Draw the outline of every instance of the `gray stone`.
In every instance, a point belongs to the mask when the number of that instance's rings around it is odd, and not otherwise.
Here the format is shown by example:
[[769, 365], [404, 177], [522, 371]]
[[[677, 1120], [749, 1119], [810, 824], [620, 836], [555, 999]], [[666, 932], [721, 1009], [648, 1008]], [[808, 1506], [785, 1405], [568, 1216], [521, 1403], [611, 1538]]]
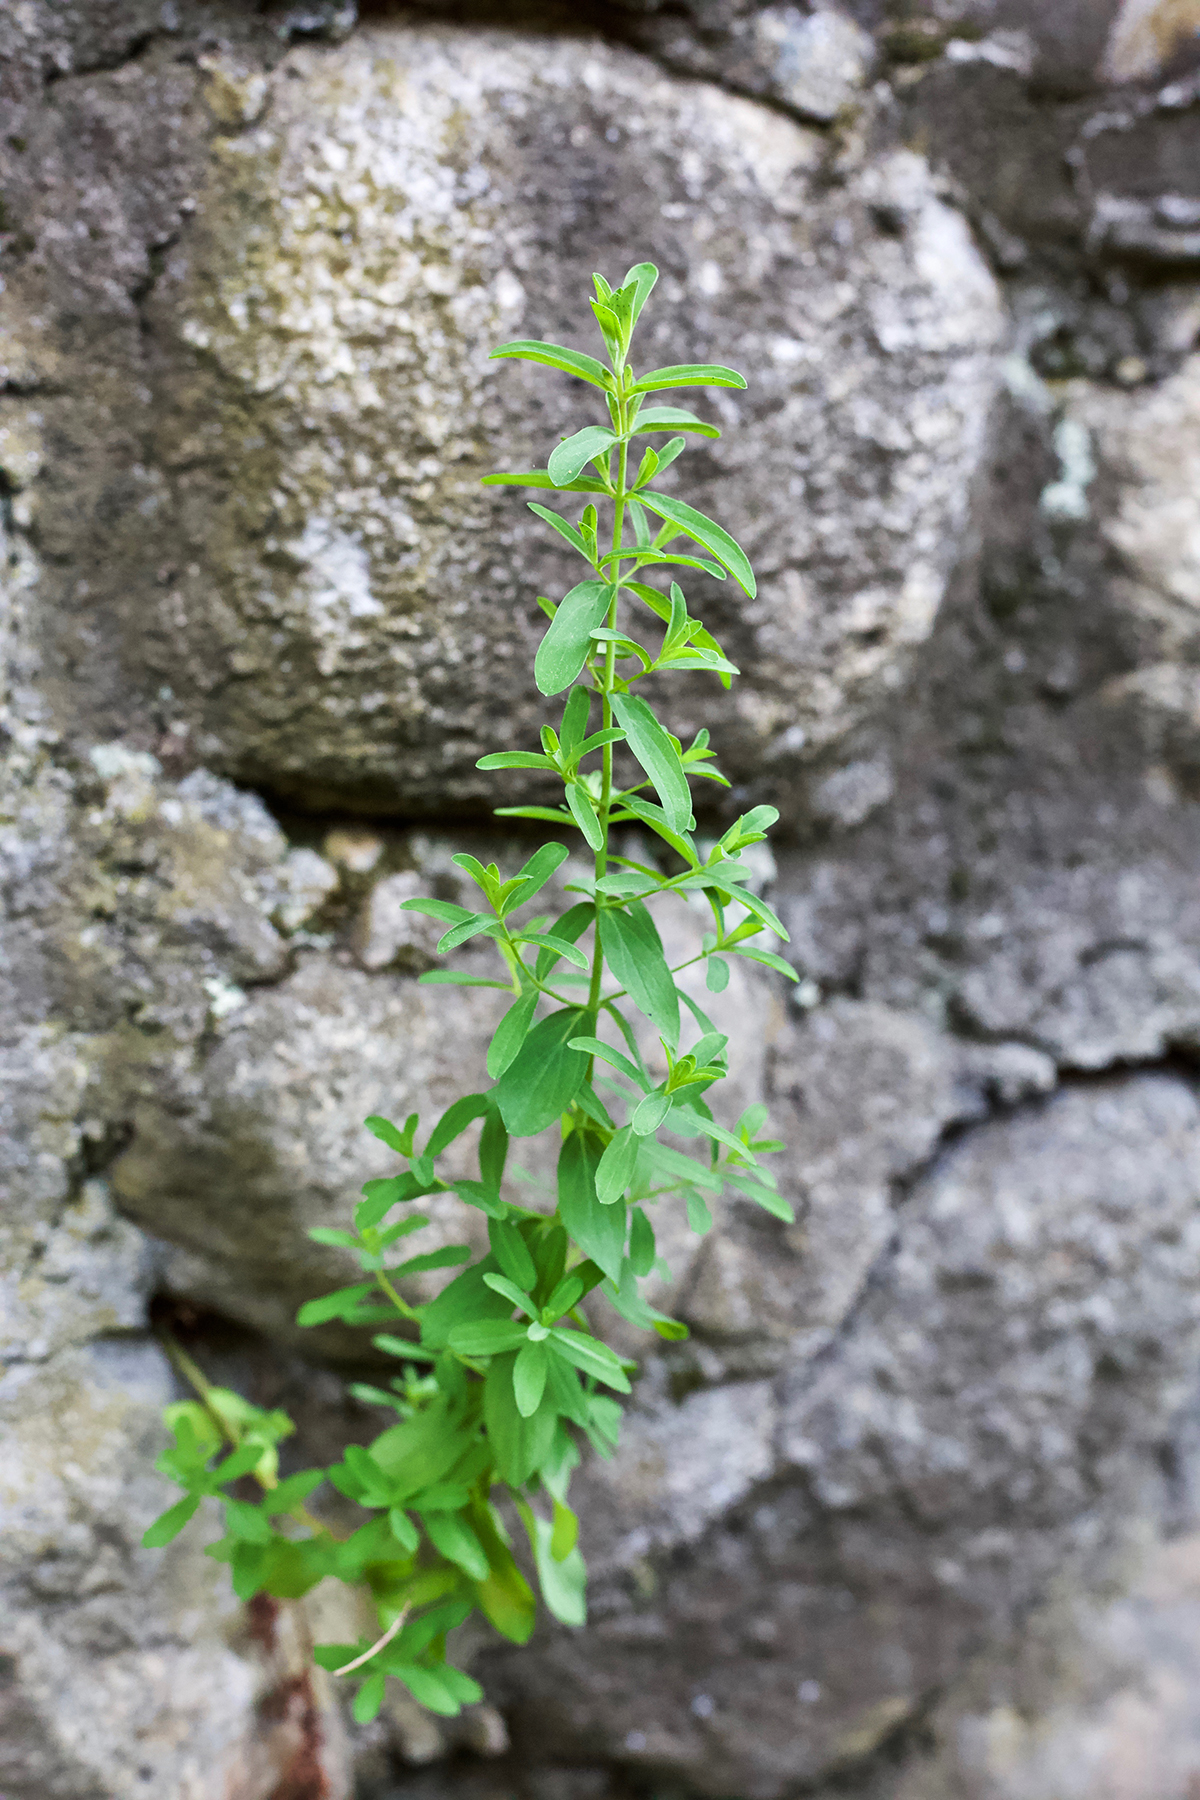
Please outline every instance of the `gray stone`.
[[[59, 658], [94, 619], [104, 641], [86, 689], [61, 691], [72, 718], [127, 723], [131, 687], [192, 757], [314, 805], [336, 798], [383, 812], [495, 800], [472, 768], [481, 751], [534, 740], [537, 712], [526, 672], [538, 618], [525, 596], [571, 577], [513, 495], [480, 492], [482, 473], [544, 456], [555, 432], [585, 417], [578, 392], [485, 360], [491, 343], [518, 334], [578, 335], [589, 267], [651, 244], [665, 271], [646, 357], [735, 356], [748, 365], [748, 401], [712, 398], [730, 439], [701, 458], [691, 497], [722, 512], [760, 567], [759, 600], [706, 595], [705, 610], [752, 674], [729, 698], [696, 685], [671, 702], [681, 732], [714, 721], [732, 771], [769, 781], [772, 759], [833, 745], [892, 688], [929, 630], [961, 543], [964, 495], [981, 457], [1003, 326], [995, 289], [958, 216], [941, 202], [919, 157], [898, 151], [841, 170], [836, 190], [823, 183], [824, 140], [780, 115], [705, 85], [669, 79], [642, 57], [592, 41], [389, 27], [361, 33], [339, 48], [292, 50], [265, 90], [240, 49], [194, 70], [151, 62], [81, 86], [61, 124], [73, 144], [102, 129], [121, 144], [124, 162], [107, 167], [105, 230], [122, 265], [95, 301], [127, 325], [149, 268], [145, 237], [164, 244], [161, 273], [139, 303], [151, 325], [149, 387], [138, 399], [111, 359], [92, 437], [31, 498], [58, 572], [87, 564], [59, 611]], [[587, 148], [599, 210], [578, 253], [545, 263], [542, 235], [571, 229], [567, 195], [542, 172]], [[89, 381], [48, 297], [37, 330], [21, 319], [29, 366]], [[98, 269], [48, 267], [66, 307], [96, 288]], [[165, 171], [140, 204], [154, 221], [135, 233], [124, 217], [145, 163]], [[131, 465], [116, 439], [145, 408], [152, 441]], [[95, 554], [95, 513], [72, 502], [81, 481], [114, 519]], [[607, 192], [627, 196], [618, 231], [605, 223]], [[764, 464], [791, 471], [772, 497], [758, 478]], [[58, 169], [65, 149], [48, 143], [46, 168]]]
[[[1146, 1461], [1187, 1389], [1200, 1330], [1200, 1261], [1196, 1177], [1200, 1111], [1189, 1087], [1174, 1078], [1148, 1076], [1056, 1096], [1041, 1114], [987, 1125], [949, 1152], [900, 1213], [897, 1244], [821, 1364], [785, 1377], [772, 1472], [742, 1440], [760, 1403], [755, 1389], [737, 1410], [737, 1452], [722, 1478], [736, 1489], [741, 1469], [751, 1491], [697, 1549], [656, 1558], [652, 1546], [623, 1579], [601, 1578], [588, 1637], [554, 1636], [542, 1654], [488, 1657], [494, 1692], [511, 1695], [518, 1721], [534, 1717], [544, 1755], [566, 1742], [680, 1778], [697, 1792], [769, 1799], [865, 1760], [968, 1660], [982, 1630], [998, 1636], [1045, 1583], [1095, 1556], [1146, 1496]], [[646, 1452], [635, 1424], [627, 1485], [670, 1518], [673, 1475]], [[681, 1407], [679, 1440], [700, 1442], [703, 1430], [695, 1398]], [[676, 1537], [707, 1490], [694, 1478]]]
[[[1196, 712], [1196, 114], [1191, 5], [952, 0], [898, 7], [636, 0], [595, 14], [626, 46], [506, 14], [503, 28], [388, 19], [340, 43], [348, 7], [22, 5], [4, 13], [0, 343], [0, 723], [3, 727], [0, 1202], [5, 1559], [0, 1788], [21, 1800], [276, 1800], [305, 1786], [383, 1796], [614, 1797], [633, 1782], [769, 1800], [805, 1785], [869, 1800], [1184, 1799], [1194, 1771], [1197, 1288], [1195, 1048], [1200, 1038]], [[481, 1076], [485, 1033], [505, 997], [418, 987], [439, 929], [401, 906], [416, 891], [463, 897], [457, 849], [515, 864], [531, 846], [483, 824], [479, 752], [534, 737], [532, 595], [565, 572], [480, 473], [543, 455], [580, 395], [483, 359], [496, 336], [576, 333], [592, 255], [616, 269], [652, 250], [664, 264], [656, 358], [744, 355], [751, 392], [700, 398], [729, 431], [687, 492], [744, 536], [763, 577], [756, 605], [706, 596], [747, 674], [730, 697], [678, 691], [678, 728], [712, 723], [738, 791], [778, 795], [790, 829], [755, 873], [789, 924], [799, 986], [737, 961], [723, 995], [691, 990], [735, 1044], [729, 1110], [768, 1100], [794, 1228], [730, 1199], [702, 1238], [664, 1200], [655, 1222], [671, 1273], [654, 1295], [692, 1328], [670, 1347], [595, 1317], [642, 1366], [621, 1452], [579, 1478], [592, 1625], [478, 1657], [490, 1707], [446, 1726], [400, 1702], [350, 1743], [302, 1636], [353, 1637], [362, 1621], [336, 1593], [245, 1617], [191, 1530], [165, 1559], [138, 1544], [169, 1491], [151, 1469], [171, 1377], [145, 1313], [171, 1301], [216, 1377], [295, 1407], [304, 1455], [330, 1460], [363, 1417], [345, 1411], [338, 1369], [362, 1344], [293, 1330], [296, 1304], [350, 1270], [307, 1238], [392, 1161], [360, 1127], [366, 1111], [432, 1115]], [[694, 956], [706, 921], [682, 902], [662, 918], [671, 957]], [[475, 1238], [479, 1217], [441, 1201], [429, 1242]], [[1009, 324], [969, 229], [1007, 280], [1013, 352], [991, 405]], [[322, 814], [275, 818], [249, 785]]]

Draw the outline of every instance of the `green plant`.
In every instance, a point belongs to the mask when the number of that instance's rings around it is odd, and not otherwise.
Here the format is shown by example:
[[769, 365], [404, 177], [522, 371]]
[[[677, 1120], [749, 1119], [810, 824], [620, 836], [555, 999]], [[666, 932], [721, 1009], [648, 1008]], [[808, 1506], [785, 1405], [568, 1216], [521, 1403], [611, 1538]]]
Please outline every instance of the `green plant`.
[[[752, 1106], [731, 1129], [715, 1120], [706, 1096], [727, 1072], [727, 1039], [675, 980], [647, 903], [666, 893], [703, 896], [712, 917], [699, 954], [712, 992], [727, 986], [730, 956], [751, 958], [791, 978], [790, 966], [755, 940], [784, 928], [747, 884], [751, 871], [739, 853], [762, 839], [776, 812], [755, 807], [703, 855], [693, 836], [691, 778], [721, 782], [705, 730], [684, 750], [635, 688], [652, 673], [707, 670], [728, 686], [737, 672], [672, 582], [665, 594], [642, 577], [685, 567], [756, 590], [747, 556], [721, 526], [654, 485], [694, 435], [717, 438], [717, 428], [678, 408], [644, 404], [656, 392], [688, 386], [744, 388], [743, 377], [719, 365], [678, 365], [635, 376], [628, 360], [633, 330], [658, 273], [644, 262], [614, 291], [597, 275], [593, 305], [610, 362], [536, 340], [507, 344], [494, 352], [567, 371], [603, 395], [609, 422], [585, 426], [554, 448], [545, 471], [488, 476], [487, 481], [586, 497], [577, 523], [534, 501], [531, 508], [584, 558], [589, 575], [554, 606], [533, 667], [540, 692], [566, 696], [558, 728], [543, 727], [540, 750], [485, 755], [480, 768], [536, 770], [565, 784], [565, 805], [498, 808], [580, 833], [595, 857], [592, 873], [567, 885], [576, 898], [556, 919], [528, 911], [570, 853], [561, 842], [544, 843], [511, 878], [465, 854], [455, 859], [482, 895], [480, 911], [429, 898], [406, 903], [444, 924], [443, 953], [481, 936], [495, 944], [505, 979], [438, 969], [422, 981], [506, 989], [513, 996], [486, 1055], [491, 1087], [455, 1101], [418, 1148], [419, 1118], [365, 1123], [401, 1162], [397, 1174], [367, 1182], [350, 1230], [317, 1229], [310, 1236], [355, 1254], [365, 1278], [301, 1308], [301, 1325], [335, 1320], [376, 1330], [374, 1346], [401, 1366], [388, 1387], [356, 1386], [355, 1394], [398, 1415], [368, 1448], [350, 1447], [338, 1466], [279, 1477], [278, 1444], [293, 1428], [285, 1413], [260, 1411], [178, 1358], [200, 1396], [167, 1409], [175, 1442], [157, 1464], [187, 1491], [146, 1533], [147, 1545], [167, 1544], [210, 1495], [224, 1502], [225, 1535], [208, 1553], [230, 1564], [236, 1593], [299, 1597], [328, 1575], [370, 1590], [382, 1635], [315, 1650], [323, 1667], [360, 1680], [353, 1710], [361, 1721], [375, 1715], [390, 1674], [426, 1706], [449, 1714], [480, 1694], [475, 1682], [445, 1661], [445, 1635], [477, 1606], [502, 1634], [522, 1643], [534, 1628], [535, 1597], [513, 1555], [500, 1497], [523, 1526], [543, 1600], [560, 1621], [583, 1623], [585, 1571], [567, 1488], [584, 1437], [602, 1457], [612, 1454], [632, 1368], [592, 1333], [580, 1304], [594, 1292], [634, 1325], [677, 1340], [687, 1329], [650, 1306], [638, 1286], [659, 1264], [649, 1208], [669, 1196], [681, 1198], [694, 1231], [710, 1228], [710, 1203], [727, 1185], [786, 1221], [792, 1213], [761, 1163], [765, 1107]], [[488, 1253], [474, 1260], [466, 1244], [404, 1258], [401, 1244], [428, 1222], [411, 1203], [447, 1190], [487, 1216]], [[501, 1195], [509, 1141], [554, 1130], [560, 1135], [555, 1212], [524, 1208]], [[324, 1479], [367, 1515], [359, 1528], [340, 1536], [305, 1508]], [[438, 1157], [478, 1124], [478, 1178], [439, 1178]], [[468, 1263], [429, 1304], [411, 1305], [399, 1288], [407, 1276]], [[663, 868], [615, 852], [613, 828], [628, 826], [661, 842]], [[633, 1014], [641, 1013], [661, 1046], [666, 1074], [651, 1070]], [[661, 641], [650, 649], [620, 613], [626, 595]], [[665, 445], [629, 459], [636, 439], [667, 437]], [[611, 506], [611, 540], [600, 543], [599, 505]], [[247, 1479], [258, 1483], [254, 1500], [235, 1491]], [[697, 1146], [689, 1155], [659, 1134]]]

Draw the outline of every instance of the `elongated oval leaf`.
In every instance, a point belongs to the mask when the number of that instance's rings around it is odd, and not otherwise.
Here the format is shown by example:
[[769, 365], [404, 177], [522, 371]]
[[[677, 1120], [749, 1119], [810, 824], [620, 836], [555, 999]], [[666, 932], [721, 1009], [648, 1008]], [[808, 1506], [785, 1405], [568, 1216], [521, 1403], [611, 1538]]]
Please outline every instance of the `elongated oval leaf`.
[[512, 1137], [529, 1137], [549, 1127], [571, 1103], [587, 1074], [588, 1059], [583, 1053], [569, 1048], [569, 1039], [589, 1032], [595, 1021], [581, 1008], [563, 1008], [540, 1021], [528, 1034], [520, 1050], [493, 1090], [495, 1101]]
[[586, 1137], [575, 1131], [563, 1142], [558, 1165], [558, 1197], [559, 1215], [571, 1236], [584, 1252], [613, 1280], [619, 1279], [626, 1238], [626, 1209], [623, 1202], [602, 1206], [597, 1197], [594, 1177], [599, 1160], [599, 1145], [590, 1135]]
[[[610, 1205], [623, 1196], [632, 1178], [637, 1158], [638, 1140], [631, 1127], [626, 1125], [609, 1143], [601, 1156], [596, 1173], [596, 1194], [601, 1205]], [[634, 1215], [635, 1222], [645, 1217], [639, 1212]]]
[[794, 982], [798, 981], [799, 977], [795, 969], [783, 959], [772, 953], [753, 946], [737, 946], [731, 954], [755, 961], [782, 974], [788, 979]]
[[625, 909], [603, 908], [598, 912], [598, 928], [604, 956], [614, 974], [639, 1008], [651, 1021], [673, 1049], [678, 1043], [680, 1024], [678, 996], [653, 919], [643, 903], [631, 900]]
[[437, 1156], [465, 1130], [467, 1126], [486, 1112], [489, 1106], [489, 1097], [479, 1093], [463, 1096], [451, 1104], [436, 1125], [426, 1147], [426, 1156]]
[[588, 355], [553, 343], [534, 340], [514, 340], [491, 351], [489, 360], [511, 358], [552, 366], [601, 388], [612, 388], [613, 376], [603, 364]]
[[659, 273], [657, 266], [647, 260], [632, 266], [627, 272], [622, 285], [623, 289], [633, 285], [635, 289], [630, 312], [630, 321], [631, 327], [636, 324], [646, 300], [656, 284]]
[[720, 526], [686, 503], [673, 497], [644, 490], [638, 495], [641, 503], [685, 532], [706, 549], [726, 567], [750, 597], [756, 596], [756, 580], [748, 558], [732, 536]]
[[631, 1219], [629, 1257], [634, 1274], [641, 1279], [648, 1276], [653, 1267], [657, 1252], [656, 1240], [652, 1225], [643, 1210], [639, 1207], [634, 1209]]
[[487, 1054], [487, 1071], [492, 1080], [498, 1080], [515, 1058], [529, 1030], [538, 999], [537, 989], [532, 989], [510, 1007], [498, 1025]]
[[176, 1502], [156, 1519], [146, 1530], [142, 1538], [142, 1544], [147, 1548], [156, 1549], [165, 1547], [181, 1532], [200, 1507], [202, 1496], [198, 1494], [191, 1494]]
[[664, 1093], [657, 1092], [647, 1095], [640, 1103], [634, 1113], [631, 1123], [633, 1132], [640, 1137], [648, 1137], [656, 1131], [670, 1111], [672, 1102], [671, 1097]]
[[538, 1410], [546, 1384], [549, 1356], [543, 1342], [527, 1342], [518, 1353], [513, 1368], [514, 1397], [518, 1410], [525, 1419], [530, 1417]]
[[631, 1060], [613, 1047], [596, 1038], [582, 1036], [571, 1040], [573, 1046], [601, 1059], [619, 1070], [641, 1086], [642, 1078], [639, 1071]]
[[551, 1331], [551, 1340], [557, 1350], [576, 1366], [591, 1374], [620, 1392], [627, 1393], [631, 1390], [619, 1358], [610, 1348], [594, 1338], [566, 1328], [556, 1327]]
[[723, 365], [705, 364], [683, 364], [663, 367], [649, 372], [634, 383], [631, 392], [635, 393], [660, 390], [680, 386], [718, 386], [745, 389], [747, 385], [745, 378], [736, 371]]
[[589, 562], [593, 562], [593, 556], [579, 531], [557, 513], [543, 506], [530, 502], [528, 508], [546, 522]]
[[563, 488], [574, 482], [588, 463], [608, 450], [617, 442], [616, 435], [611, 429], [600, 426], [588, 426], [561, 442], [549, 456], [547, 468], [550, 476], [556, 487]]
[[676, 833], [685, 833], [690, 829], [692, 814], [691, 796], [683, 764], [669, 736], [645, 701], [636, 696], [613, 694], [612, 707], [627, 736], [629, 747], [658, 792], [669, 825]]
[[532, 898], [568, 857], [569, 852], [565, 845], [552, 842], [544, 845], [530, 857], [519, 871], [515, 879], [521, 883], [520, 887], [514, 887], [504, 903], [503, 911], [506, 915]]
[[720, 438], [720, 428], [699, 419], [693, 414], [683, 409], [667, 407], [642, 408], [637, 415], [631, 430], [633, 435], [662, 431], [689, 431], [708, 438]]
[[547, 696], [559, 693], [572, 684], [580, 674], [587, 657], [592, 631], [603, 623], [612, 601], [613, 589], [609, 583], [588, 580], [571, 589], [561, 603], [542, 640], [535, 658], [534, 675], [539, 691]]
[[548, 757], [534, 753], [522, 752], [499, 752], [489, 754], [478, 760], [475, 767], [485, 771], [514, 768], [535, 769], [551, 769], [555, 766]]
[[484, 1320], [456, 1325], [449, 1333], [448, 1340], [450, 1349], [460, 1354], [474, 1356], [490, 1356], [519, 1348], [526, 1340], [525, 1326], [506, 1320]]
[[531, 1292], [538, 1280], [538, 1269], [520, 1231], [511, 1223], [492, 1221], [488, 1226], [489, 1241], [493, 1252], [508, 1278], [524, 1290]]
[[496, 473], [482, 478], [481, 484], [491, 486], [520, 486], [548, 490], [595, 493], [605, 493], [609, 491], [601, 480], [590, 478], [580, 478], [565, 484], [554, 482], [547, 471]]
[[589, 794], [580, 784], [572, 783], [566, 790], [567, 803], [572, 815], [583, 834], [590, 848], [594, 851], [601, 849], [604, 843], [604, 833]]
[[428, 1537], [442, 1555], [474, 1580], [484, 1580], [489, 1572], [488, 1559], [479, 1540], [464, 1519], [456, 1513], [432, 1513], [423, 1520]]

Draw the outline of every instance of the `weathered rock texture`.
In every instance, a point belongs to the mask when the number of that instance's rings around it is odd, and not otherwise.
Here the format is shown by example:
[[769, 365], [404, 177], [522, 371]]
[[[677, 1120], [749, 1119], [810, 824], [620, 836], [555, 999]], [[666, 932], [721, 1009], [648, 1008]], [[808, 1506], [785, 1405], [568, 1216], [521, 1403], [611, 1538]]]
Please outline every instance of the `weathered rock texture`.
[[[742, 0], [555, 5], [274, 6], [14, 3], [0, 16], [0, 468], [4, 941], [0, 969], [1, 1790], [12, 1800], [445, 1800], [838, 1795], [871, 1800], [1195, 1800], [1200, 1496], [1200, 9], [1190, 0], [874, 0], [765, 6]], [[476, 756], [531, 740], [541, 711], [528, 678], [538, 594], [565, 574], [513, 496], [479, 490], [482, 472], [529, 463], [588, 415], [581, 393], [485, 360], [497, 337], [580, 334], [588, 275], [649, 254], [663, 266], [652, 355], [738, 362], [751, 389], [699, 397], [728, 437], [692, 457], [691, 496], [729, 519], [761, 573], [753, 605], [709, 584], [702, 603], [747, 673], [731, 695], [681, 689], [678, 728], [710, 724], [736, 789], [784, 810], [770, 880], [802, 983], [790, 993], [747, 966], [712, 1006], [737, 1031], [739, 1098], [770, 1101], [795, 1228], [727, 1203], [705, 1239], [664, 1222], [671, 1299], [693, 1336], [658, 1351], [613, 1332], [645, 1365], [619, 1457], [581, 1477], [595, 1599], [588, 1629], [473, 1652], [491, 1702], [450, 1731], [402, 1705], [355, 1737], [304, 1656], [335, 1600], [242, 1614], [191, 1527], [166, 1559], [138, 1548], [166, 1488], [152, 1470], [172, 1370], [149, 1321], [169, 1317], [210, 1372], [300, 1416], [303, 1455], [323, 1458], [368, 1424], [341, 1384], [362, 1351], [345, 1333], [297, 1334], [294, 1308], [344, 1266], [308, 1240], [382, 1164], [363, 1114], [438, 1109], [482, 1063], [488, 994], [418, 988], [437, 936], [400, 905], [418, 890], [456, 894], [455, 848], [520, 854], [490, 823]], [[682, 956], [703, 927], [682, 904], [665, 925]], [[445, 1242], [473, 1229], [447, 1206], [435, 1223]]]

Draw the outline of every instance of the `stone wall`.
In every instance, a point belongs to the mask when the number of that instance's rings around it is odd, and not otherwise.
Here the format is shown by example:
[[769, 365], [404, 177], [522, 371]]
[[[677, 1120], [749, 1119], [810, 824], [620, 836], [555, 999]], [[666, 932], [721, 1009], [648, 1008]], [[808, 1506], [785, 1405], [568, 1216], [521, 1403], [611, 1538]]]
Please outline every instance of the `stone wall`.
[[[0, 17], [0, 461], [4, 940], [1, 967], [0, 1789], [8, 1800], [629, 1800], [833, 1800], [1196, 1800], [1200, 1583], [1200, 7], [1192, 0], [682, 0], [261, 6], [211, 0], [15, 0]], [[481, 1058], [492, 1007], [485, 991], [419, 988], [433, 940], [399, 903], [431, 882], [452, 898], [458, 847], [512, 855], [474, 760], [532, 735], [536, 595], [565, 569], [483, 472], [522, 465], [583, 418], [578, 393], [485, 361], [498, 337], [581, 334], [588, 276], [649, 254], [664, 270], [651, 330], [664, 361], [724, 357], [747, 371], [747, 395], [707, 397], [727, 435], [690, 462], [757, 564], [758, 600], [704, 599], [747, 674], [729, 695], [682, 686], [671, 699], [679, 731], [710, 723], [739, 808], [769, 798], [784, 816], [764, 878], [789, 928], [799, 988], [741, 972], [718, 1002], [738, 1028], [740, 1092], [770, 1101], [798, 1223], [788, 1230], [730, 1203], [705, 1239], [663, 1231], [688, 1344], [648, 1349], [620, 1454], [582, 1476], [592, 1622], [514, 1653], [480, 1637], [473, 1656], [489, 1702], [450, 1729], [399, 1703], [368, 1733], [351, 1731], [304, 1648], [332, 1605], [237, 1608], [193, 1527], [165, 1558], [138, 1547], [165, 1494], [151, 1467], [173, 1376], [150, 1321], [167, 1319], [209, 1371], [295, 1413], [315, 1458], [372, 1425], [342, 1388], [353, 1342], [294, 1330], [295, 1306], [342, 1273], [309, 1239], [380, 1165], [361, 1117], [443, 1106]], [[683, 906], [667, 925], [681, 948], [698, 930]]]

